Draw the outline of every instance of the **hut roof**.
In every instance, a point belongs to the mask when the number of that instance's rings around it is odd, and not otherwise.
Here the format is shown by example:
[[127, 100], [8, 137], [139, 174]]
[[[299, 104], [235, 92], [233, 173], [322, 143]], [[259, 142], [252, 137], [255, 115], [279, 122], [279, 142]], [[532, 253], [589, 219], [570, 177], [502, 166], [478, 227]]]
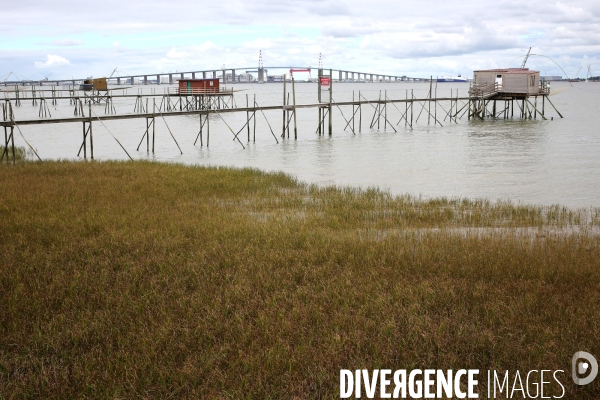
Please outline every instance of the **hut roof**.
[[473, 71], [476, 72], [501, 72], [507, 74], [528, 74], [537, 73], [540, 71], [530, 70], [527, 68], [496, 68], [498, 69], [477, 70]]

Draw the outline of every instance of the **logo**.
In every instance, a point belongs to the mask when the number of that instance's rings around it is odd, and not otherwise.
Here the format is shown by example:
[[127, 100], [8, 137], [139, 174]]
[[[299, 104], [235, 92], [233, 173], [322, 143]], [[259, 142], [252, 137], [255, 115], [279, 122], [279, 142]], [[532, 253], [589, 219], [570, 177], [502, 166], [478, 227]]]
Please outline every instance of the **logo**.
[[[572, 377], [575, 384], [580, 385], [586, 385], [592, 382], [596, 377], [598, 373], [598, 364], [596, 359], [590, 353], [583, 351], [579, 351], [574, 354], [572, 360]], [[584, 378], [578, 377], [588, 373], [589, 370], [589, 375]]]

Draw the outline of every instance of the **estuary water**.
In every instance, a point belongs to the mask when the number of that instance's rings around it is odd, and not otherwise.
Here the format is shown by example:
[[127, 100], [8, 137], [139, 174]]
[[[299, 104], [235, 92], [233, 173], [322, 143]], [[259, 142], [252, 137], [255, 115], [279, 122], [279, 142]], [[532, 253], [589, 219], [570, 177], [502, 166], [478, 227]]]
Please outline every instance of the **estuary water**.
[[[404, 104], [388, 105], [387, 118], [397, 131], [380, 121], [379, 127], [369, 128], [375, 111], [370, 105], [362, 106], [362, 127], [359, 132], [357, 112], [353, 131], [345, 127], [352, 114], [352, 107], [333, 108], [333, 136], [319, 136], [316, 132], [318, 122], [317, 109], [299, 109], [297, 113], [298, 138], [282, 139], [282, 111], [269, 111], [256, 114], [256, 140], [248, 142], [246, 128], [239, 135], [244, 148], [235, 140], [225, 121], [236, 132], [245, 124], [246, 113], [214, 115], [210, 119], [210, 147], [206, 148], [206, 136], [194, 146], [199, 129], [199, 118], [195, 116], [156, 118], [156, 154], [147, 154], [145, 143], [136, 151], [145, 129], [145, 119], [93, 122], [95, 159], [101, 160], [129, 158], [113, 137], [117, 138], [133, 158], [197, 165], [247, 167], [288, 173], [306, 182], [322, 185], [377, 187], [399, 194], [409, 194], [426, 197], [484, 198], [530, 204], [559, 204], [571, 207], [600, 207], [600, 83], [582, 83], [552, 82], [550, 100], [565, 118], [560, 118], [547, 102], [545, 108], [548, 120], [490, 119], [483, 121], [468, 121], [465, 114], [456, 124], [445, 118], [447, 110], [431, 107], [443, 126], [427, 123], [428, 115], [421, 105], [415, 103], [413, 127], [407, 126], [404, 120], [397, 124], [405, 110]], [[81, 143], [82, 128], [80, 123], [21, 126], [22, 133], [43, 159], [75, 159]], [[370, 100], [385, 98], [427, 97], [429, 82], [404, 82], [399, 83], [333, 83], [333, 99], [339, 102], [362, 96]], [[246, 105], [246, 97], [262, 106], [283, 104], [283, 83], [226, 85], [235, 89], [235, 101], [238, 106]], [[317, 103], [317, 87], [314, 83], [295, 83], [296, 104]], [[437, 97], [467, 95], [468, 83], [438, 83]], [[21, 107], [14, 107], [16, 120], [38, 118], [39, 106], [23, 100]], [[67, 99], [60, 99], [57, 105], [48, 104], [53, 118], [73, 116], [73, 108]], [[113, 93], [162, 92], [170, 85], [136, 86]], [[114, 106], [119, 114], [134, 112], [135, 99], [114, 99]], [[104, 116], [105, 105], [93, 105], [93, 113]], [[16, 144], [26, 146], [21, 135], [16, 132]], [[182, 155], [168, 130], [181, 145]], [[291, 97], [292, 86], [288, 82], [287, 89]], [[278, 141], [271, 135], [271, 127]]]

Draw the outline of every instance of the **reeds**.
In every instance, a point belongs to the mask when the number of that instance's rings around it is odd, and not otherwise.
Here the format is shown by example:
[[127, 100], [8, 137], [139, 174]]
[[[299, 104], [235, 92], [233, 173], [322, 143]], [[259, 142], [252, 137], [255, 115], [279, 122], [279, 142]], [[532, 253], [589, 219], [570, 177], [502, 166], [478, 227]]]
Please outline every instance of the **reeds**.
[[562, 369], [567, 398], [597, 398], [599, 381], [580, 389], [569, 383], [572, 354], [581, 349], [600, 356], [599, 210], [577, 210], [463, 199], [421, 199], [409, 196], [396, 197], [377, 189], [323, 188], [302, 184], [286, 175], [224, 168], [206, 168], [143, 162], [45, 162], [0, 166], [0, 398], [211, 398], [300, 399], [339, 398], [339, 369], [475, 368], [505, 370]]

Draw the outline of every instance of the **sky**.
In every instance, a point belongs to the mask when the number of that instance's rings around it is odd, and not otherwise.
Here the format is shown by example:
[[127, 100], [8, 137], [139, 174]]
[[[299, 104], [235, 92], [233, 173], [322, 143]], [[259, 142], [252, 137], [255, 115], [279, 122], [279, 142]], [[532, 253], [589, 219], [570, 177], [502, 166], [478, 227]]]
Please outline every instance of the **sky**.
[[589, 65], [592, 77], [600, 75], [600, 1], [484, 0], [475, 1], [387, 0], [248, 0], [244, 1], [216, 0], [146, 0], [142, 2], [107, 0], [96, 2], [65, 0], [2, 0], [0, 11], [0, 80], [27, 79], [62, 79], [109, 76], [116, 68], [115, 75], [149, 74], [211, 69], [256, 67], [261, 50], [265, 66], [318, 66], [320, 53], [325, 68], [414, 77], [472, 75], [472, 70], [502, 67], [520, 67], [526, 52], [533, 47], [526, 67], [541, 71], [542, 75], [565, 75], [570, 78], [587, 76]]

